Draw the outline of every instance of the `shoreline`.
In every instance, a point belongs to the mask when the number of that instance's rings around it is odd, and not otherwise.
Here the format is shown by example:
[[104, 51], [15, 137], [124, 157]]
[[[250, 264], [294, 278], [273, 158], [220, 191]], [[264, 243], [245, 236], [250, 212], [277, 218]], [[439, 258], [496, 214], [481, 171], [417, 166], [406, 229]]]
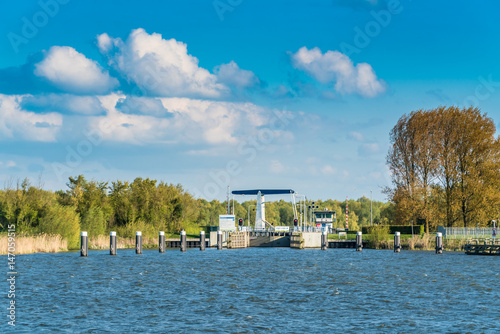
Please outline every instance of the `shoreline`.
[[[58, 235], [39, 234], [41, 235], [22, 235], [16, 237], [16, 251], [12, 254], [19, 255], [41, 253], [57, 253], [78, 251], [80, 248], [69, 249], [66, 241]], [[402, 251], [435, 251], [435, 240], [429, 235], [420, 235], [410, 238], [406, 238], [401, 240]], [[393, 250], [394, 240], [389, 238], [381, 240], [372, 240], [369, 235], [365, 235], [367, 244], [363, 249], [384, 250]], [[89, 245], [88, 250], [109, 250], [109, 235], [100, 235], [89, 238]], [[444, 251], [451, 252], [458, 252], [465, 251], [464, 246], [467, 239], [444, 239]], [[135, 249], [135, 238], [118, 237], [117, 244], [117, 249]], [[158, 249], [158, 238], [151, 238], [145, 236], [143, 240], [143, 250]], [[8, 255], [7, 246], [7, 236], [0, 236], [0, 255]], [[170, 234], [168, 240], [180, 240], [180, 235]], [[192, 237], [187, 240], [199, 240]], [[329, 240], [333, 240], [337, 238], [329, 238]]]

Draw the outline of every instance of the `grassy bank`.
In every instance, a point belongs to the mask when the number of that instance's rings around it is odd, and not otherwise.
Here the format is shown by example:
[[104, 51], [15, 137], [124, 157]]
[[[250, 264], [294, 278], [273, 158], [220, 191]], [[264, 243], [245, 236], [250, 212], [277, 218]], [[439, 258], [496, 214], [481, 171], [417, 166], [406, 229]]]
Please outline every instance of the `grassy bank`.
[[[16, 235], [15, 240], [15, 254], [45, 253], [50, 253], [63, 251], [67, 251], [68, 249], [67, 241], [63, 239], [60, 235], [40, 234], [36, 235]], [[8, 254], [8, 238], [6, 234], [2, 234], [0, 237], [0, 255], [4, 255]]]
[[[433, 234], [414, 235], [402, 234], [401, 237], [401, 243], [403, 250], [435, 250], [435, 235]], [[373, 249], [394, 249], [394, 235], [379, 235], [363, 234], [363, 239], [369, 241], [366, 248]], [[466, 239], [444, 239], [444, 243], [445, 251], [462, 251], [464, 246], [466, 243]], [[355, 240], [357, 235], [348, 233], [347, 238], [349, 240]], [[337, 240], [339, 239], [338, 235], [330, 234], [329, 237], [330, 240]], [[342, 236], [339, 240], [345, 240], [346, 236]]]
[[[17, 235], [15, 241], [16, 247], [15, 254], [48, 253], [68, 251], [67, 241], [59, 235], [41, 234], [35, 235]], [[426, 250], [431, 251], [435, 249], [435, 235], [401, 235], [401, 243], [403, 250]], [[363, 234], [363, 239], [368, 241], [366, 248], [371, 249], [393, 249], [394, 245], [393, 235], [382, 236], [378, 235]], [[104, 235], [94, 236], [89, 237], [89, 250], [105, 250], [109, 249], [109, 234]], [[462, 251], [466, 241], [465, 239], [444, 239], [445, 251]], [[117, 245], [119, 249], [135, 248], [135, 237], [122, 237], [118, 233]], [[158, 237], [143, 236], [143, 249], [156, 249], [158, 246]], [[5, 232], [0, 235], [0, 255], [4, 255], [8, 254], [8, 238]], [[180, 234], [166, 234], [166, 239], [180, 239]], [[346, 239], [351, 240], [355, 239], [356, 234], [348, 234]], [[329, 240], [338, 240], [338, 235], [329, 235]], [[188, 234], [188, 238], [198, 238], [199, 235], [193, 234]], [[345, 237], [341, 237], [340, 240], [345, 240]]]
[[[89, 238], [89, 250], [100, 250], [109, 249], [110, 245], [110, 239], [109, 235], [101, 235]], [[135, 248], [135, 237], [131, 238], [117, 236], [117, 248], [120, 249]], [[158, 237], [154, 238], [143, 236], [143, 249], [154, 249], [158, 248], [159, 239]], [[180, 235], [170, 234], [166, 234], [166, 239], [176, 239], [180, 240]], [[190, 238], [190, 236], [187, 237]]]
[[[36, 235], [16, 235], [15, 240], [15, 254], [46, 253], [52, 253], [72, 250], [68, 248], [67, 241], [63, 239], [60, 235], [38, 234]], [[109, 249], [110, 245], [109, 234], [90, 237], [89, 240], [89, 250], [102, 250]], [[135, 248], [135, 237], [122, 237], [118, 236], [117, 243], [118, 250], [119, 249]], [[153, 238], [151, 237], [143, 236], [143, 249], [154, 249], [158, 248], [158, 237]], [[0, 255], [8, 255], [8, 238], [6, 233], [2, 233], [0, 236]], [[166, 233], [166, 239], [180, 239], [180, 234], [170, 234]], [[199, 235], [195, 235], [191, 234], [186, 237], [191, 238], [198, 238]]]

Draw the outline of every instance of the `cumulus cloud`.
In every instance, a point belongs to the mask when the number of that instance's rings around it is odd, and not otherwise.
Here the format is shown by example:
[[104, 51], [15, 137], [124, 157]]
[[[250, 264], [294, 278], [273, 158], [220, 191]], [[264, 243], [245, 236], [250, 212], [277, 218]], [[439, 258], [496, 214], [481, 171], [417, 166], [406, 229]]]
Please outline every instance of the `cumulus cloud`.
[[[156, 105], [153, 112], [148, 108], [131, 113], [129, 108], [125, 110], [128, 97], [117, 94], [112, 94], [107, 96], [99, 96], [100, 102], [107, 109], [106, 116], [92, 117], [90, 121], [90, 127], [100, 133], [103, 140], [131, 143], [141, 145], [149, 143], [181, 143], [190, 145], [202, 143], [210, 145], [231, 145], [238, 144], [242, 138], [247, 138], [255, 133], [260, 128], [267, 125], [274, 114], [271, 110], [249, 103], [236, 103], [219, 101], [184, 98], [149, 98], [142, 101], [150, 105]], [[289, 141], [290, 135], [286, 130], [271, 130], [274, 138], [285, 138]], [[156, 106], [159, 101], [163, 107]]]
[[172, 117], [172, 113], [171, 113], [165, 108], [160, 100], [156, 98], [141, 97], [131, 96], [127, 96], [127, 97], [119, 100], [116, 108], [121, 112], [128, 114], [140, 114], [149, 115], [157, 117]]
[[21, 104], [22, 108], [30, 111], [39, 112], [45, 112], [48, 110], [65, 114], [71, 114], [92, 115], [103, 114], [105, 111], [99, 100], [96, 96], [83, 96], [68, 94], [43, 94], [39, 95], [29, 95], [24, 97]]
[[44, 142], [51, 142], [56, 141], [56, 137], [62, 125], [63, 120], [61, 115], [56, 113], [39, 114], [23, 110], [20, 106], [23, 96], [9, 96], [0, 94], [0, 139], [37, 141]]
[[308, 49], [302, 46], [296, 53], [291, 56], [292, 62], [294, 67], [304, 71], [309, 75], [321, 83], [326, 84], [335, 82], [334, 88], [338, 92], [344, 94], [357, 94], [364, 97], [374, 97], [386, 91], [384, 82], [378, 79], [370, 64], [364, 63], [359, 63], [355, 66], [349, 57], [337, 51], [328, 51], [323, 54], [319, 48]]
[[251, 71], [241, 69], [233, 60], [230, 63], [217, 66], [214, 68], [214, 72], [220, 82], [228, 86], [233, 86], [239, 89], [247, 88], [248, 87], [252, 87], [258, 84], [259, 80], [255, 74]]
[[97, 36], [97, 44], [99, 49], [101, 53], [108, 53], [114, 45], [115, 44], [115, 40], [110, 37], [107, 33], [103, 33], [103, 34]]
[[239, 137], [249, 135], [257, 128], [265, 125], [269, 121], [270, 111], [262, 107], [249, 103], [239, 103], [181, 98], [162, 98], [162, 103], [167, 109], [175, 114], [174, 120], [175, 128], [181, 131], [179, 135], [189, 142], [194, 142], [202, 140], [210, 144], [235, 144], [239, 142]]
[[364, 137], [362, 133], [354, 131], [350, 132], [349, 132], [347, 137], [350, 139], [352, 139], [358, 141], [363, 141], [364, 139]]
[[113, 66], [129, 80], [133, 82], [148, 95], [167, 97], [203, 97], [216, 98], [221, 96], [228, 91], [226, 86], [217, 82], [217, 76], [198, 66], [198, 59], [188, 53], [186, 44], [173, 39], [166, 40], [158, 33], [149, 34], [143, 29], [137, 29], [132, 31], [127, 40], [123, 41], [118, 38], [112, 38], [105, 34], [97, 36], [99, 50], [109, 58], [109, 64]]
[[76, 51], [74, 48], [66, 46], [54, 46], [49, 49], [42, 61], [36, 64], [34, 72], [36, 76], [44, 77], [61, 90], [79, 94], [86, 94], [93, 93], [100, 94], [108, 92], [112, 89], [117, 86], [118, 82], [115, 78], [110, 77], [108, 72], [102, 69], [97, 62], [89, 59], [84, 55]]

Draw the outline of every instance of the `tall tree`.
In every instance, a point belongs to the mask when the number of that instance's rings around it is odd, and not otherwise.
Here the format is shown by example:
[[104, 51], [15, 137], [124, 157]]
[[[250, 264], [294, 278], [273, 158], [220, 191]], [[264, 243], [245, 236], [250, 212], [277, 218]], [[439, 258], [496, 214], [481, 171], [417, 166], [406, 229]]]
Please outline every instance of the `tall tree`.
[[496, 129], [492, 120], [475, 108], [440, 107], [429, 111], [419, 110], [402, 116], [390, 133], [392, 146], [387, 157], [387, 162], [392, 173], [393, 185], [387, 192], [396, 206], [395, 211], [396, 219], [401, 221], [406, 219], [424, 222], [428, 233], [431, 223], [434, 227], [439, 220], [446, 226], [454, 226], [460, 221], [461, 225], [466, 226], [486, 220], [498, 209], [500, 202], [497, 195], [500, 181], [499, 140], [495, 138]]

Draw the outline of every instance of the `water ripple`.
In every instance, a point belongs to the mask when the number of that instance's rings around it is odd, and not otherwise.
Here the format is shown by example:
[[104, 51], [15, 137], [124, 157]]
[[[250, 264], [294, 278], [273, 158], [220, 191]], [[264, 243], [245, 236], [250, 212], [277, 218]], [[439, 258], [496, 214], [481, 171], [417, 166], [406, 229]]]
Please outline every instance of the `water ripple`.
[[496, 257], [465, 256], [461, 253], [403, 252], [399, 254], [388, 251], [364, 250], [360, 253], [351, 249], [311, 250], [300, 251], [286, 248], [252, 248], [241, 250], [189, 250], [185, 253], [168, 249], [165, 254], [146, 249], [143, 255], [136, 255], [134, 250], [120, 250], [117, 256], [110, 256], [108, 251], [89, 251], [89, 258], [80, 258], [78, 252], [24, 255], [17, 257], [19, 273], [16, 289], [17, 321], [16, 332], [104, 333], [111, 332], [220, 333], [250, 333], [261, 332], [284, 333], [395, 333], [437, 333], [470, 332], [495, 333], [500, 330], [500, 289], [499, 284], [500, 260]]

